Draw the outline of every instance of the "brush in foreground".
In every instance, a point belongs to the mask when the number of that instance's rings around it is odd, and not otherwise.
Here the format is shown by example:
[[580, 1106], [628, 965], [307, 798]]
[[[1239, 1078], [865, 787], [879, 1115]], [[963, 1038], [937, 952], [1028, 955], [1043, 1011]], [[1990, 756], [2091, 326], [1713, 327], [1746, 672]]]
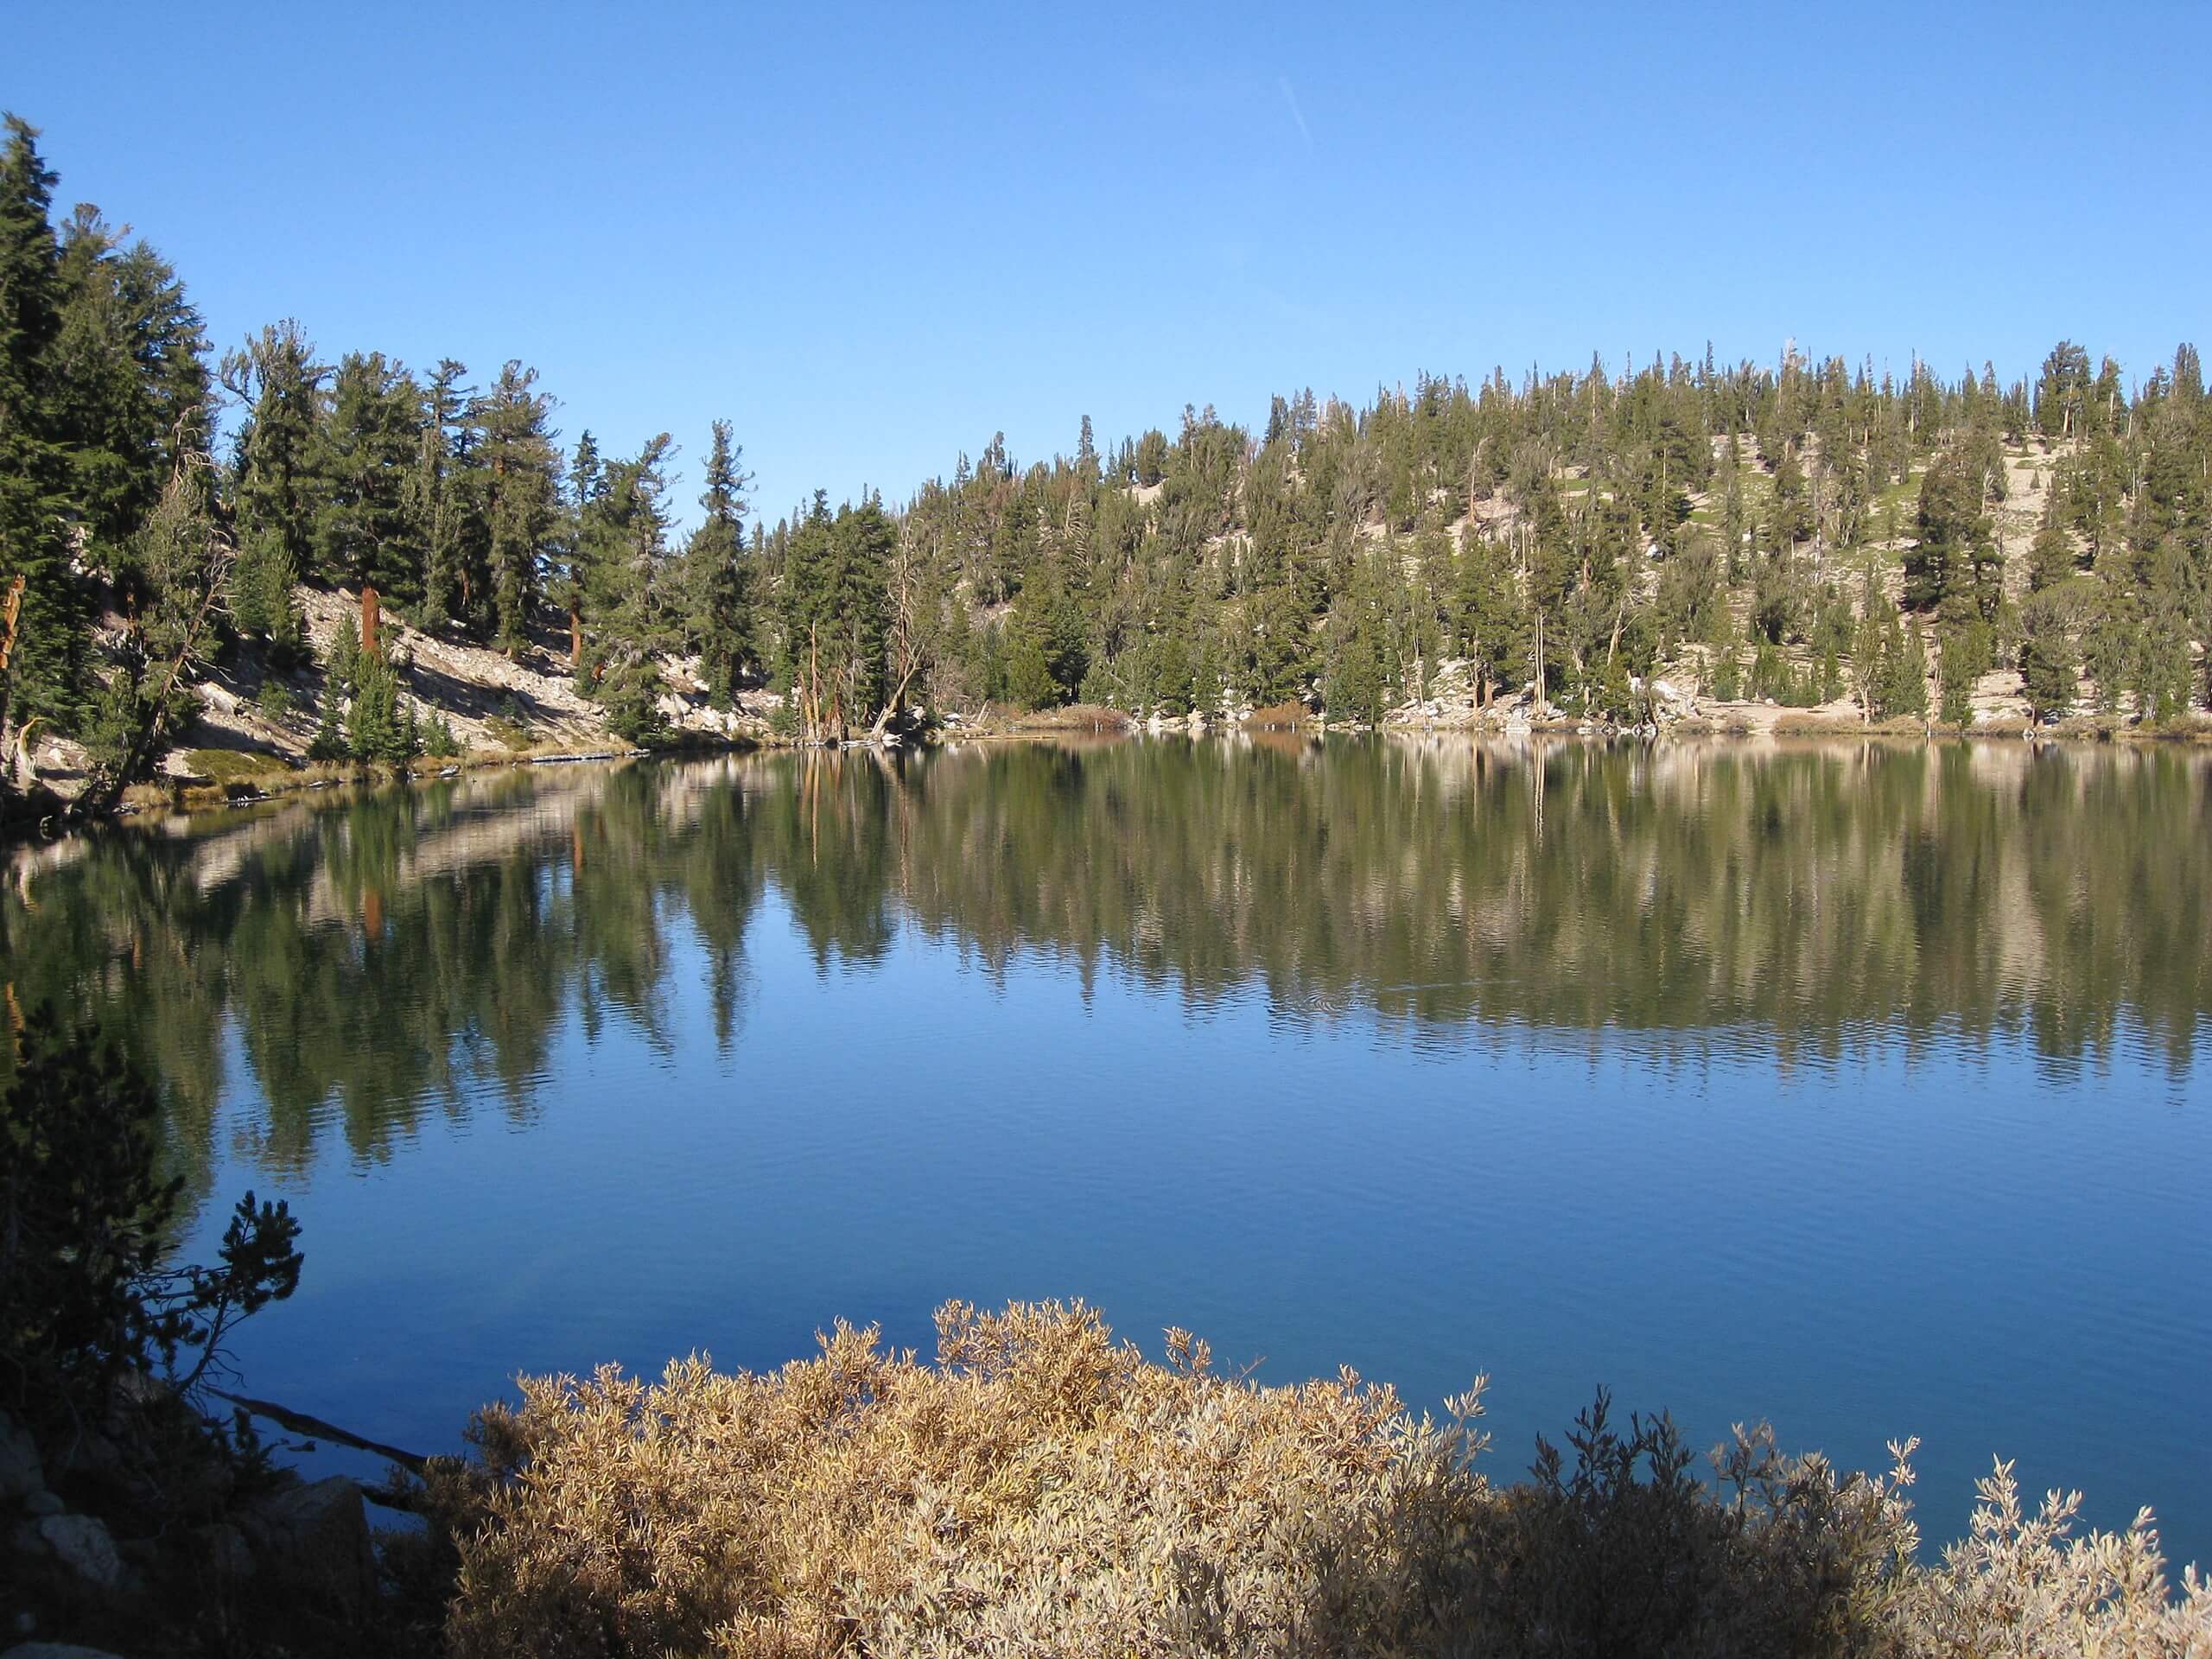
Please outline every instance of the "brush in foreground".
[[986, 1314], [959, 1302], [940, 1309], [935, 1365], [841, 1323], [815, 1357], [766, 1375], [716, 1375], [701, 1357], [671, 1363], [657, 1386], [620, 1374], [526, 1381], [521, 1407], [484, 1411], [472, 1429], [480, 1460], [433, 1466], [429, 1500], [461, 1558], [448, 1633], [457, 1655], [2212, 1655], [2212, 1591], [2190, 1573], [2181, 1601], [2170, 1599], [2147, 1511], [2126, 1535], [2071, 1535], [2076, 1496], [2024, 1515], [2009, 1464], [1985, 1480], [1970, 1538], [1923, 1567], [1908, 1500], [1910, 1442], [1885, 1476], [1843, 1475], [1818, 1458], [1783, 1459], [1765, 1431], [1736, 1433], [1704, 1485], [1668, 1419], [1612, 1425], [1603, 1394], [1557, 1449], [1542, 1442], [1529, 1483], [1495, 1487], [1476, 1468], [1482, 1384], [1449, 1402], [1440, 1424], [1355, 1375], [1274, 1389], [1212, 1374], [1205, 1343], [1170, 1331], [1164, 1365], [1147, 1363], [1086, 1306], [1052, 1302]]

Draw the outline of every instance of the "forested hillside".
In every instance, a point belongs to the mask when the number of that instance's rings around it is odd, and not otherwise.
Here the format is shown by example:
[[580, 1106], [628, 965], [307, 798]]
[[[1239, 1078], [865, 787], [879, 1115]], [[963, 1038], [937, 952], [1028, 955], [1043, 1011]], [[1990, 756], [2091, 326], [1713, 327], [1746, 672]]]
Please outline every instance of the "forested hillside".
[[[0, 175], [0, 715], [12, 787], [26, 788], [41, 739], [74, 739], [95, 800], [152, 769], [202, 711], [204, 688], [316, 758], [391, 762], [453, 747], [455, 678], [394, 644], [390, 621], [564, 682], [622, 739], [650, 742], [696, 708], [768, 689], [788, 734], [841, 738], [899, 712], [1091, 702], [1157, 715], [1296, 704], [1371, 721], [1431, 695], [1445, 671], [1478, 709], [1539, 684], [1529, 712], [1641, 723], [1663, 694], [1849, 705], [1866, 719], [1970, 720], [1975, 686], [2011, 670], [2035, 715], [2092, 713], [2171, 723], [2212, 699], [2212, 418], [2192, 346], [2140, 378], [2066, 340], [2030, 379], [1785, 353], [1772, 365], [1658, 356], [1612, 369], [1415, 379], [1357, 407], [1308, 391], [1280, 397], [1256, 430], [1186, 407], [1179, 425], [1100, 448], [1084, 417], [1071, 454], [1022, 465], [997, 437], [899, 504], [813, 500], [770, 527], [749, 513], [741, 450], [727, 423], [711, 429], [696, 524], [680, 531], [665, 433], [628, 452], [553, 429], [550, 399], [523, 362], [411, 369], [372, 348], [329, 355], [289, 321], [218, 354], [175, 269], [86, 207], [62, 214], [33, 129], [10, 117]], [[343, 626], [309, 630], [342, 593]]]

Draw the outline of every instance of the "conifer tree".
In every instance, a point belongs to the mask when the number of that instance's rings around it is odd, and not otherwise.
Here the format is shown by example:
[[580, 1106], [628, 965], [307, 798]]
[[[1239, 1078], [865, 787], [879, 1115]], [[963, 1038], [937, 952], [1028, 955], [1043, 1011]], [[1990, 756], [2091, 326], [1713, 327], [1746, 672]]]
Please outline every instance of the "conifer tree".
[[549, 423], [553, 400], [536, 390], [537, 372], [509, 359], [493, 388], [476, 401], [474, 419], [482, 435], [470, 470], [483, 503], [494, 643], [512, 658], [528, 645], [528, 624], [532, 607], [540, 597], [546, 565], [555, 551], [555, 533], [559, 524], [558, 483], [559, 459]]
[[213, 500], [213, 473], [188, 461], [207, 453], [211, 431], [205, 331], [173, 268], [143, 241], [130, 245], [89, 206], [80, 206], [63, 226], [60, 264], [63, 309], [53, 359], [56, 416], [72, 453], [71, 498], [86, 532], [92, 563], [106, 566], [155, 510], [172, 479], [188, 475]]
[[409, 374], [378, 353], [353, 353], [342, 359], [331, 381], [329, 407], [318, 429], [313, 462], [320, 484], [315, 527], [315, 577], [327, 583], [355, 587], [394, 600], [410, 606], [422, 600], [427, 554], [424, 515], [409, 499], [426, 433], [423, 392]]
[[897, 534], [879, 501], [871, 497], [857, 511], [848, 505], [831, 518], [825, 493], [817, 491], [806, 519], [791, 537], [781, 594], [789, 677], [803, 728], [810, 738], [840, 741], [853, 726], [872, 721], [879, 705], [884, 657], [885, 579]]
[[605, 493], [602, 467], [596, 441], [588, 429], [581, 433], [569, 471], [569, 491], [552, 598], [568, 612], [569, 665], [580, 667], [585, 653], [585, 623], [592, 588], [592, 573], [603, 528], [596, 506]]
[[687, 644], [699, 655], [711, 698], [720, 708], [729, 705], [740, 680], [757, 666], [748, 565], [745, 556], [743, 490], [747, 480], [741, 469], [741, 449], [732, 443], [730, 423], [715, 421], [700, 503], [706, 515], [688, 540], [682, 565]]
[[315, 466], [327, 369], [314, 361], [314, 350], [296, 322], [289, 321], [265, 329], [223, 359], [223, 383], [249, 410], [238, 438], [235, 483], [238, 554], [232, 615], [240, 629], [266, 640], [273, 664], [285, 666], [304, 654], [305, 636], [292, 589], [314, 568], [314, 535], [324, 489]]
[[658, 704], [662, 687], [656, 656], [682, 643], [680, 598], [670, 577], [664, 462], [672, 452], [672, 440], [665, 433], [656, 435], [634, 459], [609, 464], [602, 472], [603, 493], [588, 515], [592, 556], [588, 600], [594, 632], [585, 651], [584, 667], [592, 692], [609, 711], [609, 723], [618, 734], [636, 743], [660, 736], [665, 723]]
[[13, 592], [12, 622], [0, 622], [0, 738], [8, 734], [10, 720], [39, 714], [67, 722], [82, 708], [79, 667], [86, 651], [86, 594], [70, 566], [67, 537], [73, 457], [61, 429], [53, 358], [63, 320], [60, 252], [48, 215], [55, 176], [38, 155], [35, 130], [11, 113], [5, 118], [5, 144], [0, 150], [0, 603]]
[[404, 499], [412, 538], [420, 550], [423, 564], [418, 621], [426, 630], [435, 631], [454, 619], [467, 617], [475, 583], [470, 556], [472, 519], [462, 481], [474, 436], [468, 417], [471, 393], [461, 383], [467, 369], [460, 361], [442, 359], [423, 390], [423, 416]]

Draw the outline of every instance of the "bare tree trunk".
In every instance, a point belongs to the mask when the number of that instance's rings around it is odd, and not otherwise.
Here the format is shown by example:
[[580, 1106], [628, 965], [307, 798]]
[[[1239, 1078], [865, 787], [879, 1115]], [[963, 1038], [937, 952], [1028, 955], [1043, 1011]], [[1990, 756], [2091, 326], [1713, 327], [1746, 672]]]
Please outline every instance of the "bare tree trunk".
[[910, 664], [904, 676], [882, 707], [870, 728], [869, 736], [870, 741], [880, 741], [891, 721], [903, 705], [906, 692], [914, 673], [914, 667]]
[[26, 577], [19, 572], [12, 580], [4, 601], [0, 601], [0, 739], [4, 739], [8, 730], [8, 715], [12, 682], [10, 666], [16, 642]]
[[372, 656], [378, 654], [380, 619], [380, 596], [373, 584], [365, 583], [361, 590], [360, 605], [360, 643], [363, 650]]

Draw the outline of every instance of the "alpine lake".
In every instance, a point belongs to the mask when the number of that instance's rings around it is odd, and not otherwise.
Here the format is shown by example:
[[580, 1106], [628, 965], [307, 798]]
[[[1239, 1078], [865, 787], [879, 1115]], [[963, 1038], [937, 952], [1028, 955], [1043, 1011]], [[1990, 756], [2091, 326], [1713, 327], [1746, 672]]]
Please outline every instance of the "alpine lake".
[[130, 825], [6, 855], [0, 950], [10, 1002], [94, 1018], [163, 1083], [172, 1155], [199, 1203], [182, 1253], [205, 1260], [242, 1192], [286, 1198], [302, 1222], [302, 1287], [240, 1329], [234, 1387], [419, 1452], [458, 1451], [468, 1413], [529, 1372], [641, 1370], [699, 1351], [726, 1369], [777, 1366], [840, 1317], [928, 1352], [938, 1303], [1080, 1296], [1156, 1358], [1163, 1326], [1186, 1325], [1263, 1383], [1357, 1369], [1424, 1410], [1489, 1373], [1490, 1474], [1513, 1480], [1605, 1383], [1622, 1409], [1670, 1410], [1694, 1448], [1767, 1418], [1786, 1448], [1886, 1468], [1885, 1440], [1919, 1434], [1917, 1512], [1931, 1541], [1959, 1535], [1993, 1454], [2016, 1459], [2024, 1489], [2082, 1488], [2099, 1526], [2155, 1508], [2174, 1568], [2212, 1551], [2212, 754], [2153, 746], [1497, 742], [1283, 734], [537, 766]]

